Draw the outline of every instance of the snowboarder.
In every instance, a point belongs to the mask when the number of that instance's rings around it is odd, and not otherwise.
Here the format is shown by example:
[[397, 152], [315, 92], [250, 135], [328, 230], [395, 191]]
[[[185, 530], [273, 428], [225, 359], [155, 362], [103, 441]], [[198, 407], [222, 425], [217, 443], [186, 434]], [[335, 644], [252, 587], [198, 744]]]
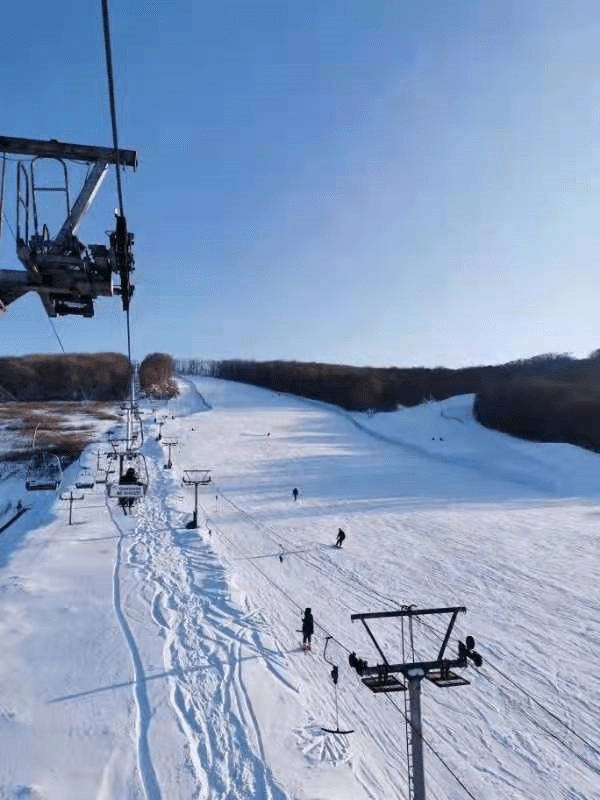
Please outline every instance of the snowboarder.
[[345, 532], [340, 528], [339, 527], [336, 541], [335, 546], [336, 547], [341, 549], [342, 547], [343, 541], [345, 540], [346, 536]]
[[303, 638], [302, 645], [304, 650], [311, 650], [311, 639], [314, 629], [314, 622], [311, 610], [311, 608], [306, 607], [302, 621], [302, 630]]
[[292, 491], [292, 496], [293, 494], [294, 501], [296, 501], [299, 493], [299, 491], [295, 486]]

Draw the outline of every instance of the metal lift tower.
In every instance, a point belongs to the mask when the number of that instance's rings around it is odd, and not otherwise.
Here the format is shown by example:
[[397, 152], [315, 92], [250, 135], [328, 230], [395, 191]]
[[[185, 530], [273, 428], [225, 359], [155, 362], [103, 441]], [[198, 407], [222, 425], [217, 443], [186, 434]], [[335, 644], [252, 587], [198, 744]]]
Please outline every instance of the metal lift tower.
[[[16, 168], [16, 253], [26, 271], [0, 269], [0, 312], [26, 293], [33, 291], [38, 294], [49, 317], [69, 315], [94, 316], [94, 299], [100, 296], [121, 295], [124, 311], [128, 310], [133, 288], [130, 279], [134, 263], [132, 248], [134, 234], [128, 233], [125, 217], [117, 213], [115, 231], [108, 234], [109, 243], [85, 245], [77, 237], [77, 231], [84, 215], [92, 203], [110, 165], [135, 168], [138, 159], [135, 151], [64, 143], [56, 140], [47, 141], [0, 136], [0, 199], [4, 196], [6, 154], [14, 154], [29, 157], [29, 161], [18, 161]], [[60, 229], [53, 235], [46, 224], [39, 219], [39, 205], [41, 193], [55, 193], [64, 200], [65, 218]], [[72, 203], [67, 165], [69, 161], [88, 162], [89, 170], [78, 195]], [[38, 173], [40, 162], [50, 160], [59, 163], [61, 178], [57, 185], [41, 185]], [[113, 275], [118, 275], [119, 283], [113, 285]]]
[[[452, 669], [467, 667], [470, 659], [477, 668], [482, 662], [481, 656], [473, 649], [475, 645], [473, 637], [467, 635], [465, 643], [459, 642], [457, 658], [445, 658], [446, 647], [459, 612], [466, 612], [466, 607], [457, 607], [426, 609], [416, 609], [410, 606], [397, 611], [352, 614], [351, 621], [361, 620], [383, 663], [371, 667], [352, 652], [349, 659], [350, 664], [362, 677], [363, 683], [375, 693], [384, 692], [408, 691], [408, 702], [405, 695], [405, 712], [407, 743], [407, 764], [410, 800], [425, 800], [425, 789], [420, 696], [422, 679], [426, 678], [438, 687], [445, 688], [470, 684], [459, 674]], [[413, 632], [413, 618], [427, 615], [445, 615], [451, 615], [442, 643], [436, 657], [428, 661], [415, 662]], [[402, 624], [402, 651], [403, 663], [389, 663], [366, 620], [390, 618], [400, 617]], [[408, 619], [408, 649], [405, 645], [404, 619]], [[394, 677], [394, 673], [402, 673], [404, 682]]]

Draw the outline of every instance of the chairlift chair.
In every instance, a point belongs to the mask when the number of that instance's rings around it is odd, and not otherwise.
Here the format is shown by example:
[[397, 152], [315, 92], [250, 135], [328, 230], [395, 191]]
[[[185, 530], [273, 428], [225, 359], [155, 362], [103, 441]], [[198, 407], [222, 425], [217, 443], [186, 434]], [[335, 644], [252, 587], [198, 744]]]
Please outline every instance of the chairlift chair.
[[76, 479], [75, 483], [75, 487], [79, 489], [88, 488], [93, 488], [95, 484], [96, 480], [95, 476], [91, 469], [87, 468], [82, 468], [79, 473]]
[[124, 499], [141, 498], [146, 494], [149, 483], [149, 479], [147, 465], [145, 457], [139, 452], [124, 454], [122, 466], [123, 476], [129, 467], [134, 469], [137, 479], [136, 483], [121, 483], [119, 479], [110, 481], [106, 480], [108, 496], [112, 498]]
[[60, 486], [63, 479], [63, 474], [61, 465], [58, 456], [44, 451], [38, 451], [33, 454], [27, 470], [25, 485], [26, 490], [31, 491], [56, 491]]

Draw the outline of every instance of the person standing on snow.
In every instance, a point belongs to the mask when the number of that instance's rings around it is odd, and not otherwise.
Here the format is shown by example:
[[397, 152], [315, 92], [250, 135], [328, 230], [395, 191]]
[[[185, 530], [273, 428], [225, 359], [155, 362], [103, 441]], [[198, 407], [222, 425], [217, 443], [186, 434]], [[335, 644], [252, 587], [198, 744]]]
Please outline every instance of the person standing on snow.
[[340, 528], [339, 528], [335, 545], [335, 547], [340, 548], [341, 548], [344, 540], [345, 540], [346, 536], [344, 531]]
[[299, 493], [298, 489], [295, 486], [292, 491], [292, 493], [294, 501], [296, 501]]
[[314, 622], [311, 610], [311, 608], [306, 608], [302, 620], [302, 628], [303, 640], [302, 645], [304, 649], [309, 650], [311, 649], [311, 640], [314, 630]]

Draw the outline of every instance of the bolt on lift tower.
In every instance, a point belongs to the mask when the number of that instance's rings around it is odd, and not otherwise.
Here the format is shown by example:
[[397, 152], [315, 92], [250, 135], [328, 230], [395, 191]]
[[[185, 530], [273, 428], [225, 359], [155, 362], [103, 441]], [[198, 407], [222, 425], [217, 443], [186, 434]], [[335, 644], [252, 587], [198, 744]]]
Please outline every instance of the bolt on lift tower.
[[[16, 166], [16, 253], [26, 271], [0, 269], [0, 312], [5, 311], [10, 304], [32, 290], [38, 294], [49, 317], [72, 315], [92, 317], [94, 313], [94, 300], [99, 296], [121, 295], [124, 311], [128, 310], [133, 288], [130, 279], [133, 268], [133, 234], [128, 233], [125, 217], [117, 214], [115, 231], [108, 234], [109, 244], [84, 245], [77, 237], [77, 231], [84, 215], [91, 205], [111, 164], [135, 168], [138, 159], [135, 151], [65, 143], [54, 140], [47, 141], [0, 136], [0, 216], [2, 211], [6, 170], [6, 154], [15, 154], [30, 158], [29, 162], [19, 161]], [[47, 224], [38, 219], [41, 193], [53, 193], [63, 199], [66, 216], [60, 229], [52, 236]], [[68, 161], [88, 162], [89, 170], [78, 195], [71, 203], [68, 167]], [[38, 170], [43, 161], [52, 161], [58, 164], [61, 178], [55, 185], [41, 185]], [[119, 284], [113, 286], [113, 274], [119, 276]]]
[[[474, 649], [475, 642], [472, 636], [467, 636], [464, 643], [459, 641], [457, 658], [444, 658], [447, 645], [459, 612], [467, 612], [465, 607], [422, 609], [407, 606], [398, 611], [352, 614], [351, 621], [361, 620], [383, 663], [369, 667], [366, 661], [352, 653], [349, 658], [350, 664], [362, 678], [362, 682], [375, 693], [385, 692], [408, 691], [408, 698], [404, 695], [407, 747], [407, 766], [409, 790], [409, 800], [425, 800], [425, 785], [420, 694], [422, 678], [426, 678], [438, 687], [445, 688], [470, 684], [468, 680], [451, 670], [467, 667], [470, 659], [476, 667], [481, 666], [482, 658]], [[413, 630], [413, 618], [427, 615], [445, 615], [451, 615], [442, 643], [436, 657], [429, 661], [415, 661]], [[371, 620], [400, 617], [402, 625], [402, 653], [403, 663], [389, 663], [367, 622]], [[408, 648], [405, 643], [404, 619], [408, 619]], [[394, 673], [402, 673], [404, 682], [394, 677]]]

